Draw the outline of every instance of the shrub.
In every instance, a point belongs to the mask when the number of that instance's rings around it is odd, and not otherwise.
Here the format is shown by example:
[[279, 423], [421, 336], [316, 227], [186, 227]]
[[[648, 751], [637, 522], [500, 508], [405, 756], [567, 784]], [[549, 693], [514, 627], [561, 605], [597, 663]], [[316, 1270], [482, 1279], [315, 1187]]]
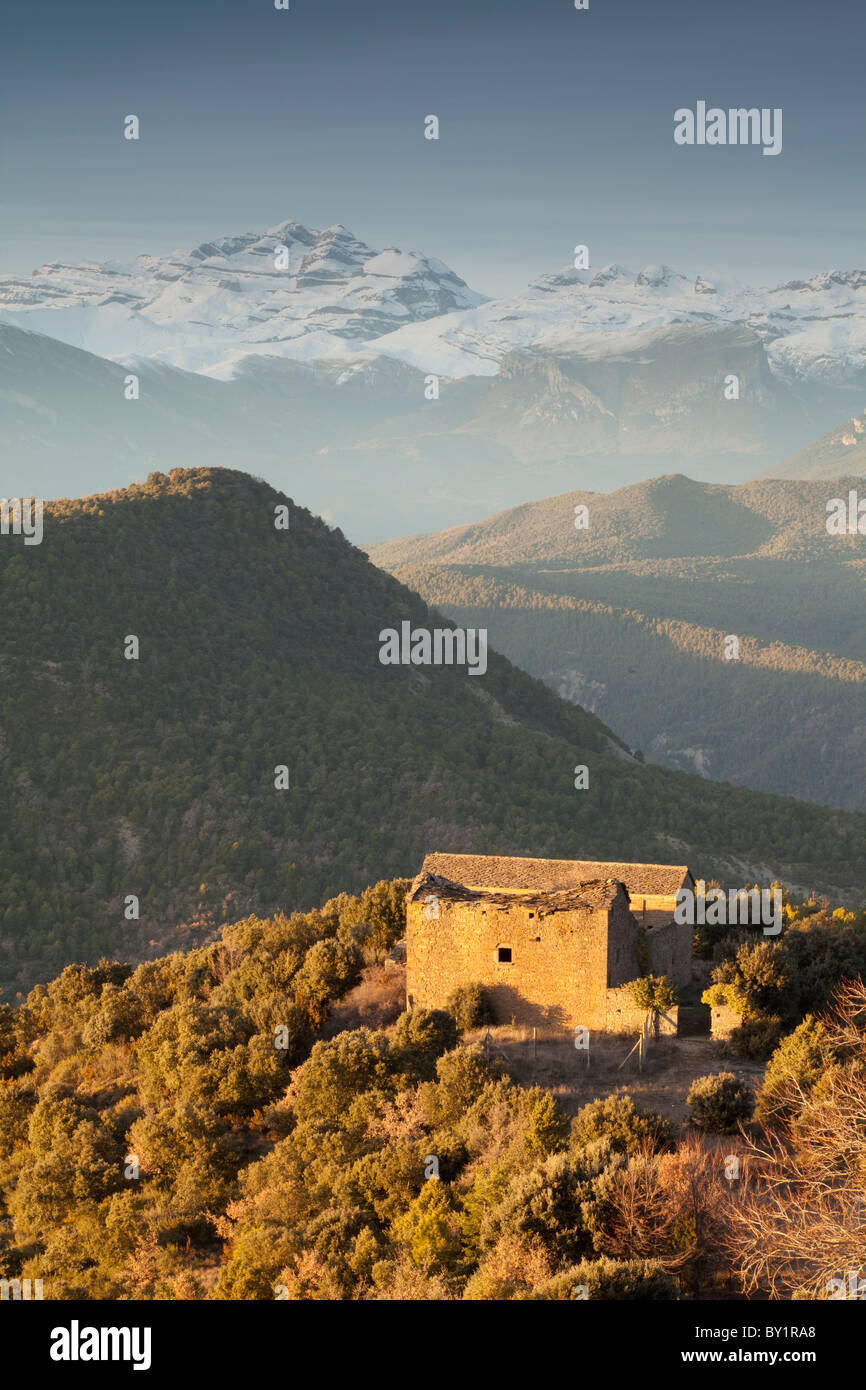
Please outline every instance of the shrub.
[[425, 1083], [420, 1090], [421, 1106], [433, 1126], [456, 1124], [463, 1118], [480, 1096], [487, 1085], [501, 1075], [501, 1069], [486, 1059], [482, 1050], [477, 1047], [460, 1047], [443, 1055], [436, 1063], [436, 1082]]
[[778, 1045], [781, 1037], [783, 1028], [782, 1022], [776, 1015], [765, 1015], [746, 1019], [732, 1032], [728, 1041], [730, 1050], [738, 1057], [756, 1060], [763, 1060], [769, 1057]]
[[597, 1140], [607, 1138], [613, 1149], [624, 1154], [633, 1154], [648, 1144], [653, 1151], [668, 1147], [672, 1141], [671, 1129], [661, 1115], [638, 1109], [629, 1095], [611, 1096], [593, 1101], [582, 1107], [571, 1123], [571, 1144], [574, 1149], [580, 1149]]
[[834, 1059], [827, 1029], [818, 1019], [809, 1014], [791, 1034], [781, 1040], [769, 1060], [757, 1101], [756, 1115], [761, 1120], [783, 1120], [789, 1118], [797, 1108], [797, 1089], [808, 1090], [815, 1084], [832, 1064]]
[[555, 1153], [528, 1171], [519, 1172], [511, 1179], [502, 1201], [482, 1218], [480, 1241], [482, 1249], [489, 1249], [503, 1237], [514, 1236], [526, 1241], [537, 1241], [555, 1262], [578, 1259], [592, 1251], [600, 1188], [599, 1178], [610, 1158], [609, 1152], [596, 1156]]
[[222, 1265], [216, 1287], [212, 1296], [217, 1300], [273, 1300], [280, 1271], [297, 1249], [297, 1233], [275, 1226], [266, 1228], [259, 1225], [240, 1229], [233, 1238], [226, 1263]]
[[512, 1235], [502, 1237], [484, 1256], [475, 1272], [469, 1278], [464, 1288], [463, 1298], [468, 1301], [499, 1301], [523, 1298], [551, 1278], [553, 1271], [550, 1258], [540, 1241]]
[[369, 1089], [387, 1089], [391, 1078], [391, 1058], [387, 1035], [362, 1028], [351, 1032], [345, 1032], [330, 1040], [316, 1043], [308, 1059], [298, 1070], [294, 1078], [296, 1114], [300, 1120], [317, 1119], [325, 1123], [338, 1124], [357, 1095]]
[[294, 978], [293, 984], [298, 998], [311, 1001], [320, 1007], [329, 1001], [339, 997], [356, 984], [360, 976], [362, 962], [361, 951], [352, 944], [344, 945], [337, 941], [327, 939], [315, 943], [307, 952], [303, 965]]
[[362, 940], [365, 948], [376, 960], [384, 957], [405, 933], [405, 896], [410, 883], [410, 879], [397, 879], [392, 881], [382, 880], [356, 897], [342, 894], [326, 903], [322, 913], [335, 915], [338, 922], [338, 935], [343, 944], [352, 944]]
[[789, 1012], [791, 1005], [791, 986], [780, 947], [774, 943], [762, 942], [755, 944], [745, 942], [737, 946], [735, 957], [726, 956], [712, 972], [712, 983], [703, 996], [703, 1001], [711, 1006], [725, 1003], [746, 1019], [755, 1019]]
[[521, 1112], [526, 1116], [527, 1122], [524, 1138], [527, 1153], [534, 1159], [541, 1159], [566, 1148], [570, 1127], [568, 1117], [552, 1094], [539, 1086], [523, 1093], [521, 1100]]
[[407, 1209], [392, 1225], [392, 1234], [395, 1241], [406, 1248], [414, 1264], [424, 1270], [445, 1271], [453, 1268], [460, 1259], [461, 1251], [460, 1227], [448, 1187], [437, 1178], [426, 1181], [420, 1192]]
[[303, 1232], [303, 1241], [305, 1246], [312, 1248], [326, 1266], [341, 1289], [348, 1290], [355, 1284], [355, 1265], [359, 1238], [365, 1234], [365, 1243], [373, 1235], [372, 1252], [378, 1252], [379, 1247], [371, 1228], [371, 1223], [362, 1210], [333, 1206], [318, 1214], [308, 1223]]
[[739, 1122], [750, 1119], [755, 1105], [755, 1097], [751, 1089], [739, 1081], [733, 1073], [720, 1073], [696, 1079], [691, 1086], [687, 1099], [693, 1123], [699, 1128], [709, 1133], [729, 1133], [735, 1130]]
[[26, 1080], [0, 1082], [0, 1159], [7, 1159], [19, 1145], [23, 1145], [27, 1139], [30, 1115], [38, 1100], [38, 1090]]
[[625, 1261], [602, 1258], [595, 1260], [587, 1259], [540, 1285], [530, 1297], [534, 1300], [552, 1300], [561, 1301], [573, 1299], [611, 1300], [678, 1300], [679, 1294], [675, 1280], [653, 1261], [640, 1259]]
[[434, 1076], [437, 1059], [457, 1046], [458, 1030], [454, 1018], [447, 1011], [416, 1008], [403, 1013], [394, 1029], [393, 1046], [396, 1064], [404, 1066], [410, 1081], [431, 1080]]
[[459, 1029], [464, 1031], [480, 1027], [493, 1022], [493, 1015], [483, 989], [479, 984], [468, 984], [458, 988], [449, 996], [445, 1007], [455, 1020]]

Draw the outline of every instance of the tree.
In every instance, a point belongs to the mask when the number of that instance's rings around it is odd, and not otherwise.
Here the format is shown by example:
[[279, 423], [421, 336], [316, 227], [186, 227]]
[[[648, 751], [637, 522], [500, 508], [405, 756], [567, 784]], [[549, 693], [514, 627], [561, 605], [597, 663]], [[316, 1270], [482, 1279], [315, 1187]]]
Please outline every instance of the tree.
[[677, 988], [667, 977], [650, 974], [628, 982], [625, 986], [628, 990], [637, 1006], [655, 1015], [663, 1014], [676, 1004], [678, 996]]

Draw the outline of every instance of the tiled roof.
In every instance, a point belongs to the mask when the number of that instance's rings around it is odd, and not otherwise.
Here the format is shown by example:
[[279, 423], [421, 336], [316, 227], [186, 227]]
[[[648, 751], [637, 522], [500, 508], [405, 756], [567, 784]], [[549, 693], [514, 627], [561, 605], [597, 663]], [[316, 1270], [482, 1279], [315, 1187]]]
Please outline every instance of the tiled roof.
[[547, 893], [576, 888], [588, 882], [614, 879], [623, 883], [631, 895], [674, 896], [691, 873], [686, 865], [649, 864], [432, 853], [425, 857], [421, 872], [440, 876], [467, 888]]

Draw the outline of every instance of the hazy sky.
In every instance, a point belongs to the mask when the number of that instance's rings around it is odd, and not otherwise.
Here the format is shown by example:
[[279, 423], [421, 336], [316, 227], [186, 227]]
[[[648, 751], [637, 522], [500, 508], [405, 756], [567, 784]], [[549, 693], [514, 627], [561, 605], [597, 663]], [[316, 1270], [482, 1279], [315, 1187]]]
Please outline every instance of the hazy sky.
[[[481, 292], [502, 294], [570, 261], [574, 244], [587, 242], [594, 267], [616, 260], [634, 269], [664, 260], [689, 273], [711, 268], [763, 283], [866, 262], [864, 168], [866, 7], [858, 0], [591, 0], [588, 12], [575, 11], [572, 0], [430, 0], [292, 0], [290, 12], [276, 12], [271, 0], [145, 0], [137, 5], [95, 0], [69, 4], [8, 0], [0, 76], [0, 272], [28, 270], [49, 260], [132, 258], [294, 218], [314, 228], [341, 222], [373, 246], [395, 245], [439, 256]], [[673, 111], [702, 99], [715, 106], [783, 107], [783, 152], [773, 159], [756, 148], [681, 148], [673, 143]], [[122, 118], [132, 112], [142, 120], [139, 143], [122, 139]], [[439, 142], [423, 139], [423, 118], [434, 112], [442, 123]]]

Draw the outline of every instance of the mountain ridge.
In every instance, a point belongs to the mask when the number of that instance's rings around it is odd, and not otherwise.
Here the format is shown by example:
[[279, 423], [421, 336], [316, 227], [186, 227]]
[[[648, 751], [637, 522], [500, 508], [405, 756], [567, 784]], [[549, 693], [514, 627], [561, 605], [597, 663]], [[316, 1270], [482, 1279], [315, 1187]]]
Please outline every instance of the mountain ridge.
[[[562, 695], [595, 712], [652, 761], [755, 788], [855, 809], [866, 809], [861, 772], [866, 746], [862, 709], [866, 667], [866, 625], [862, 604], [866, 556], [863, 535], [828, 535], [826, 502], [859, 486], [856, 477], [801, 482], [763, 479], [740, 485], [705, 484], [681, 475], [667, 475], [609, 493], [572, 492], [513, 508], [476, 523], [369, 547], [370, 555], [457, 622], [487, 625], [493, 645]], [[587, 507], [587, 529], [575, 531], [575, 507]], [[737, 660], [727, 660], [728, 636], [738, 638]]]
[[259, 353], [317, 358], [344, 353], [346, 343], [372, 341], [403, 323], [484, 302], [442, 261], [392, 247], [376, 252], [339, 224], [317, 232], [288, 219], [264, 231], [223, 237], [162, 256], [142, 255], [131, 262], [47, 264], [27, 276], [0, 276], [0, 311], [9, 320], [108, 358], [153, 358], [180, 366], [230, 371], [243, 357]]
[[[753, 332], [764, 347], [772, 374], [787, 384], [844, 385], [863, 381], [866, 370], [866, 271], [832, 269], [770, 287], [748, 285], [706, 269], [693, 278], [665, 265], [650, 265], [636, 273], [616, 264], [582, 269], [569, 266], [542, 275], [523, 289], [492, 300], [471, 290], [455, 272], [434, 257], [390, 247], [376, 252], [341, 224], [317, 231], [289, 218], [264, 231], [225, 236], [164, 255], [141, 255], [131, 262], [48, 264], [27, 275], [0, 275], [0, 311], [9, 319], [109, 357], [156, 356], [188, 369], [230, 374], [246, 355], [264, 352], [309, 360], [366, 355], [375, 341], [379, 351], [424, 370], [450, 377], [494, 374], [509, 351], [526, 350], [553, 356], [631, 350], [635, 338], [679, 325], [739, 326]], [[279, 247], [285, 248], [285, 266], [271, 264]]]

